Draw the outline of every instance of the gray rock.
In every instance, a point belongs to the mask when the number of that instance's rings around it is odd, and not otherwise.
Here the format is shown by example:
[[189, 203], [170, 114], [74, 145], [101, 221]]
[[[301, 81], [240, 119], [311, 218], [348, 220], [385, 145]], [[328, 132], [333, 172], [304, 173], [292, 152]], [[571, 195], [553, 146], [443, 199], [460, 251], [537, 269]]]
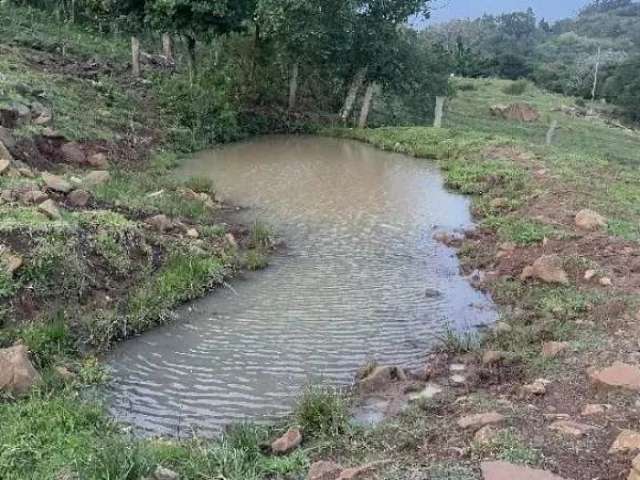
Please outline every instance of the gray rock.
[[24, 104], [17, 102], [13, 102], [4, 106], [0, 106], [0, 125], [10, 129], [14, 129], [25, 125], [31, 122], [31, 110]]
[[46, 215], [49, 219], [53, 220], [57, 220], [61, 218], [61, 215], [57, 205], [53, 200], [49, 199], [42, 203], [38, 207], [38, 211]]
[[95, 170], [86, 175], [83, 180], [83, 185], [90, 187], [90, 186], [94, 186], [102, 184], [107, 182], [111, 179], [110, 172], [103, 170]]
[[9, 129], [0, 126], [0, 143], [4, 144], [5, 147], [10, 150], [16, 147], [16, 141]]
[[29, 359], [28, 352], [25, 346], [20, 345], [4, 349], [0, 349], [0, 392], [4, 392], [13, 395], [21, 396], [27, 394], [40, 379], [40, 376]]
[[91, 197], [90, 193], [84, 190], [79, 189], [72, 192], [68, 195], [66, 201], [69, 206], [78, 208], [82, 208], [86, 207], [89, 202]]
[[62, 145], [60, 149], [64, 162], [67, 163], [77, 165], [82, 165], [86, 163], [86, 156], [81, 146], [76, 142], [69, 142]]
[[61, 177], [51, 174], [47, 172], [42, 173], [42, 178], [45, 183], [46, 187], [51, 190], [62, 193], [68, 193], [74, 188], [71, 184]]
[[161, 466], [157, 466], [156, 470], [154, 471], [153, 478], [155, 480], [179, 480], [179, 475], [175, 472], [169, 469], [165, 468]]

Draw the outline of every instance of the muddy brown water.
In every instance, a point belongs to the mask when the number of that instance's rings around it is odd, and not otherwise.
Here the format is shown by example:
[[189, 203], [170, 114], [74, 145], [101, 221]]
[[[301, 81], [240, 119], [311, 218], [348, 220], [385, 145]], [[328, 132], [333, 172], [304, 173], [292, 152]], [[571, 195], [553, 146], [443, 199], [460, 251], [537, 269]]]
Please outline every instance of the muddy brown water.
[[473, 289], [461, 275], [455, 253], [431, 239], [436, 229], [454, 230], [471, 226], [468, 198], [447, 191], [437, 167], [429, 161], [381, 151], [354, 141], [304, 136], [272, 136], [200, 153], [186, 163], [180, 174], [210, 176], [224, 199], [250, 208], [238, 213], [238, 221], [251, 222], [257, 218], [267, 223], [288, 244], [285, 252], [272, 258], [269, 269], [233, 281], [231, 286], [179, 310], [175, 322], [122, 344], [107, 358], [113, 374], [110, 397], [112, 414], [145, 433], [171, 435], [214, 435], [230, 423], [268, 420], [287, 413], [306, 383], [350, 384], [357, 369], [370, 360], [416, 368], [446, 328], [469, 329], [491, 323], [496, 315], [489, 299]]

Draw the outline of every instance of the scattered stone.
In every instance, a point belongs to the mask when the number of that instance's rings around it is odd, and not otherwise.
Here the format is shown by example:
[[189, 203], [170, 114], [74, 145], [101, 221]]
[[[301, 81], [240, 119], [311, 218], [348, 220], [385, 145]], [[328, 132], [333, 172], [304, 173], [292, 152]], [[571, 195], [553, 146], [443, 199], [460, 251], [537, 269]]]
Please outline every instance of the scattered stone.
[[604, 414], [608, 410], [612, 408], [612, 406], [608, 404], [588, 404], [584, 406], [581, 412], [581, 416], [590, 416]]
[[504, 352], [496, 351], [487, 351], [483, 354], [482, 363], [485, 366], [489, 366], [497, 364], [501, 362], [506, 358], [506, 354]]
[[455, 374], [450, 376], [450, 380], [452, 383], [459, 384], [463, 384], [466, 382], [466, 378], [464, 375], [456, 374]]
[[50, 190], [62, 193], [68, 193], [74, 188], [71, 184], [61, 177], [45, 172], [42, 173], [42, 178], [45, 183], [46, 187]]
[[96, 170], [91, 172], [84, 177], [83, 184], [86, 186], [94, 186], [102, 184], [108, 182], [111, 178], [110, 173], [105, 170]]
[[11, 275], [19, 269], [23, 264], [23, 260], [20, 256], [15, 255], [4, 249], [0, 249], [0, 263], [4, 268], [7, 273]]
[[145, 221], [145, 223], [152, 227], [157, 231], [161, 233], [165, 233], [173, 228], [173, 222], [167, 216], [163, 214], [159, 214], [148, 218]]
[[283, 455], [288, 453], [292, 451], [298, 447], [302, 442], [302, 434], [300, 430], [294, 428], [288, 430], [283, 436], [274, 441], [271, 445], [271, 449], [274, 454], [279, 455]]
[[8, 393], [12, 395], [20, 396], [28, 393], [35, 384], [40, 380], [40, 376], [33, 366], [29, 358], [27, 348], [23, 345], [18, 345], [8, 348], [0, 349], [0, 392]]
[[11, 150], [15, 147], [17, 143], [15, 139], [10, 130], [4, 127], [0, 126], [0, 141], [7, 149]]
[[57, 220], [61, 218], [61, 214], [55, 201], [49, 199], [42, 203], [38, 207], [38, 211], [46, 215], [49, 219], [53, 220]]
[[396, 366], [380, 366], [375, 368], [365, 377], [358, 384], [360, 390], [364, 392], [373, 392], [383, 390], [391, 384], [400, 381], [406, 381], [407, 377], [403, 369]]
[[161, 466], [157, 466], [153, 474], [153, 480], [179, 480], [179, 475], [175, 472], [169, 469], [165, 468]]
[[588, 281], [592, 280], [597, 274], [597, 271], [592, 269], [585, 271], [584, 278], [587, 282]]
[[28, 178], [35, 178], [35, 174], [30, 168], [26, 167], [21, 167], [16, 171], [22, 176]]
[[199, 238], [199, 234], [197, 230], [195, 228], [191, 228], [186, 231], [186, 236], [190, 238], [195, 239]]
[[547, 283], [556, 283], [568, 286], [569, 282], [568, 276], [563, 266], [563, 261], [559, 256], [554, 254], [555, 255], [546, 255], [542, 256], [535, 261], [533, 265], [525, 268], [520, 277], [523, 281], [531, 278], [538, 279]]
[[496, 209], [500, 209], [505, 208], [509, 206], [509, 201], [508, 199], [503, 197], [499, 197], [499, 198], [492, 199], [490, 203], [490, 207]]
[[235, 237], [232, 233], [228, 233], [225, 235], [225, 239], [228, 244], [233, 248], [238, 248], [238, 243]]
[[607, 222], [605, 218], [599, 214], [591, 210], [587, 209], [582, 210], [576, 215], [575, 220], [576, 227], [582, 230], [589, 231], [594, 231], [603, 228], [607, 227]]
[[61, 378], [66, 381], [71, 381], [75, 379], [76, 375], [67, 368], [68, 367], [62, 366], [56, 366], [54, 369], [57, 375]]
[[494, 462], [485, 462], [481, 463], [481, 469], [484, 480], [566, 480], [561, 477], [546, 471], [512, 464], [500, 461]]
[[31, 121], [36, 125], [42, 126], [48, 124], [52, 121], [53, 117], [51, 110], [46, 107], [38, 101], [31, 102], [30, 108], [32, 115], [33, 120]]
[[199, 194], [193, 190], [191, 189], [186, 188], [181, 191], [182, 195], [186, 200], [193, 201], [198, 201], [201, 199]]
[[504, 416], [494, 411], [495, 412], [491, 412], [471, 415], [460, 418], [457, 423], [460, 428], [473, 430], [477, 430], [487, 425], [497, 424], [501, 423], [505, 420]]
[[640, 480], [640, 455], [637, 455], [632, 462], [632, 469], [627, 480]]
[[412, 401], [418, 401], [429, 400], [442, 393], [443, 392], [443, 388], [437, 384], [433, 383], [427, 383], [424, 389], [418, 393], [414, 394], [410, 399]]
[[616, 453], [631, 452], [640, 450], [640, 432], [629, 430], [622, 430], [614, 442], [609, 451], [610, 454]]
[[523, 385], [520, 390], [521, 395], [525, 397], [531, 395], [537, 396], [541, 396], [546, 394], [546, 386], [549, 382], [543, 379], [539, 379], [530, 384]]
[[569, 348], [570, 344], [567, 342], [556, 342], [550, 341], [552, 342], [546, 342], [543, 346], [542, 353], [543, 357], [548, 358], [554, 358], [558, 356], [562, 353]]
[[599, 284], [602, 286], [609, 287], [607, 286], [612, 286], [612, 281], [611, 279], [607, 277], [604, 277], [599, 280]]
[[70, 142], [63, 144], [60, 148], [60, 152], [62, 156], [65, 163], [67, 163], [80, 166], [85, 164], [87, 159], [84, 151], [81, 145], [76, 142]]
[[373, 479], [375, 472], [379, 467], [380, 463], [371, 464], [359, 467], [351, 468], [344, 469], [337, 478], [336, 480], [366, 480]]
[[449, 233], [444, 231], [440, 231], [433, 234], [433, 239], [438, 242], [450, 247], [460, 243], [464, 239], [462, 235], [454, 233]]
[[307, 480], [336, 480], [340, 474], [342, 470], [341, 466], [333, 462], [329, 461], [318, 461], [311, 465], [307, 476]]
[[87, 206], [91, 198], [90, 193], [84, 190], [79, 189], [75, 190], [68, 195], [66, 199], [66, 202], [69, 206], [77, 208], [83, 208]]
[[474, 436], [474, 442], [482, 445], [486, 445], [491, 443], [497, 436], [499, 432], [496, 428], [491, 425], [486, 425], [479, 430], [478, 430]]
[[97, 153], [92, 155], [87, 158], [87, 163], [92, 167], [97, 168], [101, 170], [105, 170], [109, 168], [109, 162], [106, 155], [103, 153]]
[[532, 106], [527, 103], [521, 102], [523, 103], [516, 103], [508, 105], [495, 105], [490, 108], [490, 112], [494, 116], [500, 117], [507, 120], [526, 122], [536, 122], [540, 117], [539, 112]]
[[511, 325], [506, 322], [502, 321], [497, 321], [499, 322], [496, 322], [493, 329], [496, 334], [500, 334], [512, 332], [513, 328]]
[[567, 420], [561, 420], [555, 422], [549, 426], [549, 430], [557, 431], [564, 434], [577, 437], [581, 437], [586, 435], [590, 431], [594, 429], [595, 427], [588, 425], [578, 423], [573, 421]]
[[39, 190], [26, 190], [28, 191], [23, 191], [18, 194], [19, 199], [21, 203], [28, 205], [38, 205], [49, 199], [48, 195]]
[[18, 102], [13, 102], [5, 106], [0, 107], [0, 125], [9, 129], [14, 129], [27, 124], [31, 121], [31, 110], [25, 105]]
[[640, 369], [638, 366], [626, 364], [621, 362], [615, 362], [613, 365], [602, 370], [590, 371], [589, 376], [595, 385], [609, 387], [617, 387], [634, 391], [640, 391]]
[[449, 366], [449, 370], [452, 372], [462, 372], [466, 371], [466, 365], [459, 363], [454, 363]]
[[1, 175], [8, 171], [11, 165], [11, 163], [9, 160], [4, 158], [0, 158], [0, 175]]
[[430, 299], [443, 297], [442, 296], [442, 292], [436, 289], [432, 288], [427, 288], [425, 291], [425, 297]]

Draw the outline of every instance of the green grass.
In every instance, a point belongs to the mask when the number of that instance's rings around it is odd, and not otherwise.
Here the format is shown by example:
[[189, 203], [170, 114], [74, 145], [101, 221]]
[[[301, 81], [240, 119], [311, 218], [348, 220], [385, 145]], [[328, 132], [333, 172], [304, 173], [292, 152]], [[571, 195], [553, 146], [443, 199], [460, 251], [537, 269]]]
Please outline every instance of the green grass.
[[308, 386], [303, 392], [294, 411], [294, 418], [305, 434], [314, 437], [326, 438], [336, 437], [346, 431], [348, 427], [348, 418], [347, 405], [341, 393], [335, 389], [327, 387]]

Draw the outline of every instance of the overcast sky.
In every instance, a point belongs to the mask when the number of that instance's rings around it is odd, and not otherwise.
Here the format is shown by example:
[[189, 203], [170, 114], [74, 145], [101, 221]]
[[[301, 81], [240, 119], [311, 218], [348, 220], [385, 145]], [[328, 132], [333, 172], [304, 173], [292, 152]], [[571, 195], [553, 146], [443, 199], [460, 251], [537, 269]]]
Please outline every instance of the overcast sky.
[[432, 22], [440, 22], [458, 18], [475, 18], [481, 16], [484, 12], [493, 14], [525, 10], [529, 7], [533, 8], [538, 18], [545, 18], [549, 20], [556, 20], [576, 15], [579, 9], [590, 2], [589, 0], [433, 0]]

